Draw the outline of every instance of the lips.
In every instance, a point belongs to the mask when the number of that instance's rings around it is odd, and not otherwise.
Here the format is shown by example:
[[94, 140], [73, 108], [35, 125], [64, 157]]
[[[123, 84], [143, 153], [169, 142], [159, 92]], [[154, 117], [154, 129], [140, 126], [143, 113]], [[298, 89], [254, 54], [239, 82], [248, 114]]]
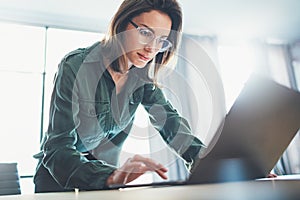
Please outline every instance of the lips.
[[137, 53], [140, 59], [144, 61], [148, 61], [151, 59], [145, 55], [141, 54], [142, 53]]

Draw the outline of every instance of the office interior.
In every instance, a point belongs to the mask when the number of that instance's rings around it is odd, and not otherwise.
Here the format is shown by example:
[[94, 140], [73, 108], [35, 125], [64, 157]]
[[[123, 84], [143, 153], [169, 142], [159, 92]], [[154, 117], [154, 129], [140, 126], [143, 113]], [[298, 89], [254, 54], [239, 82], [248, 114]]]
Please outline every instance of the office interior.
[[[17, 163], [20, 180], [21, 194], [30, 194], [34, 193], [33, 177], [37, 161], [32, 157], [39, 151], [41, 139], [47, 128], [49, 106], [55, 72], [60, 61], [67, 53], [80, 47], [87, 47], [100, 40], [105, 34], [112, 16], [121, 2], [120, 0], [84, 0], [0, 0], [0, 53], [1, 57], [0, 70], [0, 89], [1, 93], [0, 116], [1, 121], [0, 146], [0, 163]], [[251, 1], [241, 0], [178, 0], [183, 9], [183, 33], [182, 46], [179, 55], [189, 59], [189, 56], [194, 56], [193, 49], [196, 43], [197, 51], [204, 52], [210, 63], [209, 67], [214, 67], [223, 84], [225, 97], [225, 109], [228, 111], [241, 90], [247, 79], [253, 72], [267, 75], [279, 83], [300, 92], [300, 13], [298, 9], [300, 5], [300, 1], [294, 0], [255, 0]], [[190, 120], [192, 127], [201, 139], [207, 143], [214, 136], [207, 133], [212, 119], [211, 99], [209, 99], [209, 88], [205, 88], [205, 80], [200, 73], [195, 75], [193, 68], [183, 61], [179, 59], [174, 69], [189, 80], [192, 94], [184, 94], [184, 88], [171, 82], [166, 81], [166, 94], [178, 108], [180, 112]], [[188, 174], [185, 170], [181, 161], [170, 151], [160, 149], [164, 145], [152, 127], [142, 107], [137, 114], [136, 126], [124, 147], [121, 163], [131, 156], [137, 153], [162, 158], [170, 163], [169, 177], [174, 180], [187, 178]], [[294, 138], [274, 168], [273, 172], [279, 175], [296, 176], [300, 174], [300, 132]], [[140, 178], [135, 182], [149, 182], [160, 179], [157, 175], [149, 173]], [[200, 94], [205, 94], [206, 100], [198, 101]], [[181, 97], [190, 98], [190, 101], [179, 101]], [[139, 136], [139, 130], [143, 130], [143, 136]], [[196, 109], [191, 109], [191, 104], [196, 105]], [[161, 154], [150, 154], [154, 151]]]

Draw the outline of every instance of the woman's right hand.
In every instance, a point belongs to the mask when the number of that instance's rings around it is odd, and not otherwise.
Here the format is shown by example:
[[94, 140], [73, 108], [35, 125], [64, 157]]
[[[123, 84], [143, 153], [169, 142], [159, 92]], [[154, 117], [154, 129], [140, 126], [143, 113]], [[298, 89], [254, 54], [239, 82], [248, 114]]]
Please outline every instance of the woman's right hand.
[[166, 179], [167, 179], [167, 177], [165, 173], [167, 172], [167, 168], [165, 168], [162, 164], [158, 163], [157, 164], [154, 160], [138, 155], [133, 156], [133, 157], [128, 159], [123, 165], [123, 166], [116, 170], [111, 174], [107, 180], [106, 184], [109, 186], [109, 185], [122, 184], [126, 184], [136, 179], [145, 173], [149, 171], [152, 171], [157, 173], [161, 178]]

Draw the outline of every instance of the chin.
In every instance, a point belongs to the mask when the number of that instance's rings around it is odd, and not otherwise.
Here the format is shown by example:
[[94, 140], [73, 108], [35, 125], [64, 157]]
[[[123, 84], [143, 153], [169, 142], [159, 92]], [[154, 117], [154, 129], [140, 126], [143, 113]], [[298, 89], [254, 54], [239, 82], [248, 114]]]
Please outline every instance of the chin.
[[147, 65], [146, 64], [144, 65], [133, 65], [137, 68], [143, 68]]
[[138, 68], [143, 68], [149, 63], [147, 62], [134, 62], [133, 65]]

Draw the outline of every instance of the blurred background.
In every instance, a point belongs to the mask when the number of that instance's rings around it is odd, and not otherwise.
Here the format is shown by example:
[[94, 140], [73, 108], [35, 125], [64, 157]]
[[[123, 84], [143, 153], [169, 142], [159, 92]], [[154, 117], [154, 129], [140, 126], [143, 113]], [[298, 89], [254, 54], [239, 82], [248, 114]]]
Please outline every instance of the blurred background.
[[[104, 36], [112, 16], [120, 4], [119, 0], [0, 0], [0, 89], [1, 93], [0, 110], [1, 129], [0, 136], [0, 162], [17, 162], [20, 176], [22, 193], [33, 193], [32, 177], [34, 173], [36, 162], [31, 156], [39, 151], [39, 143], [47, 127], [49, 103], [52, 90], [54, 73], [57, 69], [58, 64], [65, 54], [77, 48], [90, 46]], [[250, 1], [242, 0], [179, 0], [184, 14], [183, 38], [180, 53], [188, 60], [192, 55], [193, 47], [188, 41], [199, 44], [206, 53], [221, 79], [225, 94], [225, 106], [228, 111], [250, 74], [256, 72], [268, 75], [281, 84], [299, 91], [300, 85], [300, 0], [254, 0]], [[192, 77], [193, 72], [187, 69], [188, 64], [179, 60], [175, 70], [186, 77], [192, 90], [191, 95], [177, 94], [173, 98], [181, 113], [191, 121], [192, 128], [204, 142], [210, 139], [208, 128], [215, 118], [210, 112], [213, 108], [213, 100], [209, 99], [202, 105], [196, 101], [197, 107], [196, 112], [184, 103], [199, 99], [197, 95], [209, 94], [210, 91], [196, 91], [200, 84], [206, 83], [199, 72], [196, 77]], [[124, 146], [124, 154], [123, 159], [136, 153], [148, 155], [152, 152], [160, 152], [162, 143], [158, 135], [149, 125], [149, 121], [144, 110], [139, 109], [136, 125], [132, 135]], [[300, 141], [298, 133], [278, 163], [275, 170], [280, 174], [300, 174]], [[173, 179], [183, 179], [187, 176], [182, 164], [173, 153], [163, 151], [158, 155], [169, 162], [171, 170], [169, 176]], [[153, 174], [142, 177], [140, 181], [151, 181], [157, 179]], [[147, 137], [141, 139], [138, 135], [141, 130], [147, 133]], [[185, 101], [176, 103], [176, 98], [189, 98]], [[195, 120], [195, 115], [199, 115], [199, 119]], [[203, 125], [197, 122], [203, 120]]]

